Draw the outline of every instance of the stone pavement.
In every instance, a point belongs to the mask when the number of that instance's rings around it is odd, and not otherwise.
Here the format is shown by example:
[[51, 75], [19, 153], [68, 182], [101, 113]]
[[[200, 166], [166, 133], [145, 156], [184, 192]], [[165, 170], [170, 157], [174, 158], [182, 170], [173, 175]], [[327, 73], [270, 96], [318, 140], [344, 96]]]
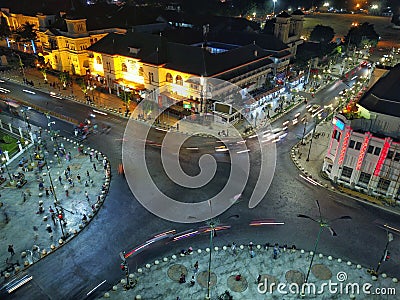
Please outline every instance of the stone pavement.
[[[213, 247], [212, 256], [210, 291], [210, 299], [230, 299], [222, 296], [227, 291], [235, 299], [297, 299], [302, 298], [299, 294], [307, 273], [313, 253], [302, 250], [280, 248], [277, 259], [273, 259], [273, 246], [266, 247], [258, 244], [253, 247], [255, 256], [251, 258], [248, 245], [237, 245], [236, 254], [232, 252], [230, 245]], [[210, 248], [194, 250], [190, 255], [175, 254], [154, 261], [131, 271], [127, 277], [121, 273], [121, 281], [101, 297], [120, 300], [127, 299], [200, 300], [205, 298], [207, 294], [208, 266]], [[363, 266], [324, 254], [316, 253], [313, 262], [309, 277], [307, 282], [316, 289], [315, 293], [306, 289], [304, 299], [382, 299], [382, 295], [368, 295], [362, 292], [363, 286], [371, 284], [370, 292], [375, 292], [377, 287], [387, 293], [398, 293], [399, 285], [397, 278], [389, 278], [386, 274], [382, 274], [378, 277], [370, 275]], [[185, 274], [186, 283], [178, 283], [182, 273]], [[132, 286], [127, 290], [126, 277]], [[353, 291], [350, 284], [361, 289], [358, 294], [356, 287]], [[198, 262], [198, 272], [193, 266]], [[258, 277], [262, 285], [258, 287]], [[277, 290], [278, 284], [286, 284], [281, 286]], [[328, 289], [330, 282], [332, 292]], [[193, 275], [193, 284], [190, 284]]]
[[[76, 235], [89, 223], [101, 206], [107, 193], [110, 179], [109, 171], [110, 166], [105, 156], [93, 149], [85, 148], [76, 142], [60, 136], [52, 140], [48, 131], [43, 131], [39, 135], [39, 128], [32, 125], [32, 130], [42, 141], [41, 152], [45, 159], [46, 165], [40, 168], [34, 154], [38, 141], [35, 145], [31, 142], [29, 151], [19, 152], [19, 157], [15, 157], [8, 165], [8, 169], [3, 175], [7, 180], [0, 185], [1, 202], [0, 213], [0, 238], [1, 242], [0, 259], [1, 281], [6, 281], [11, 276], [54, 251]], [[19, 173], [23, 174], [27, 182], [20, 188], [16, 188], [16, 181], [11, 182], [8, 173], [12, 176]], [[66, 155], [57, 156], [53, 154], [54, 145], [65, 149], [66, 154], [70, 153], [70, 160], [66, 160]], [[23, 156], [26, 160], [28, 169], [18, 166]], [[8, 251], [8, 245], [13, 245], [14, 255]], [[3, 125], [7, 123], [6, 116], [2, 116]], [[65, 171], [70, 168], [70, 174], [66, 176]], [[34, 158], [31, 167], [30, 156]], [[39, 188], [42, 181], [43, 188]]]

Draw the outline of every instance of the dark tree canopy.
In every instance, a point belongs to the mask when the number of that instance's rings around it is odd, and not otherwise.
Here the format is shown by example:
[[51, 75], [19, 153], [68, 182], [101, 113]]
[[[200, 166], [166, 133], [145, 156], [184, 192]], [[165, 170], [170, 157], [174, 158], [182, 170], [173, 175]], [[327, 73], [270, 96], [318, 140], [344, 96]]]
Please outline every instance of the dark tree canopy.
[[310, 41], [319, 42], [325, 44], [327, 44], [331, 42], [334, 37], [334, 30], [332, 27], [328, 26], [320, 25], [316, 25], [318, 26], [315, 26], [310, 35]]
[[3, 17], [1, 17], [0, 22], [0, 38], [4, 39], [10, 36], [11, 35], [11, 31], [7, 23], [5, 18]]
[[34, 28], [34, 24], [31, 24], [27, 22], [18, 28], [16, 33], [21, 41], [25, 42], [33, 40], [33, 41], [36, 40], [37, 36], [37, 35]]
[[375, 31], [374, 26], [374, 25], [367, 22], [365, 22], [359, 26], [351, 28], [345, 38], [345, 44], [348, 45], [354, 45], [358, 47], [364, 46], [365, 45], [369, 45], [376, 46], [379, 40], [379, 34]]
[[394, 14], [391, 20], [391, 24], [392, 23], [395, 25], [400, 26], [400, 14]]

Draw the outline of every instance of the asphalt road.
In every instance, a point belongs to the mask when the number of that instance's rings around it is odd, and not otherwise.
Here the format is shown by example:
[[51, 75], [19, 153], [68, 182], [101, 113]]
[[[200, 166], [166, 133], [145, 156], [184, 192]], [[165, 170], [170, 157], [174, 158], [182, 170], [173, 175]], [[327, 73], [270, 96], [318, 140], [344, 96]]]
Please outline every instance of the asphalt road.
[[[215, 245], [224, 245], [232, 242], [247, 243], [251, 240], [255, 243], [277, 242], [290, 245], [294, 244], [299, 248], [312, 249], [319, 226], [311, 221], [295, 217], [300, 213], [317, 216], [316, 199], [320, 201], [323, 215], [328, 219], [343, 215], [350, 215], [354, 219], [350, 221], [341, 221], [334, 224], [338, 237], [331, 237], [329, 232], [322, 233], [318, 251], [368, 266], [375, 266], [381, 257], [386, 241], [386, 233], [374, 225], [374, 220], [381, 219], [400, 228], [398, 217], [321, 188], [311, 185], [299, 177], [299, 173], [289, 157], [291, 148], [303, 133], [303, 125], [290, 126], [286, 138], [277, 144], [277, 163], [275, 175], [271, 186], [263, 201], [255, 208], [250, 210], [247, 206], [247, 201], [240, 201], [219, 217], [219, 222], [231, 225], [231, 229], [219, 232], [215, 241]], [[121, 160], [121, 144], [126, 121], [111, 115], [103, 116], [96, 116], [98, 123], [104, 122], [113, 126], [109, 135], [94, 135], [89, 137], [86, 143], [106, 153], [111, 161], [113, 174], [110, 191], [103, 206], [92, 222], [76, 237], [53, 254], [33, 265], [26, 271], [34, 277], [32, 281], [15, 292], [11, 298], [16, 299], [81, 299], [98, 297], [124, 275], [119, 266], [120, 262], [119, 251], [128, 251], [141, 244], [157, 233], [172, 229], [181, 232], [203, 226], [205, 224], [179, 224], [166, 221], [154, 216], [142, 207], [134, 198], [124, 178], [116, 175], [116, 166]], [[208, 234], [165, 245], [161, 242], [156, 244], [128, 259], [130, 268], [135, 269], [145, 262], [171, 254], [189, 246], [206, 248], [208, 241]], [[48, 108], [58, 110], [63, 114], [82, 121], [90, 111], [89, 107], [80, 104], [52, 98], [45, 94], [39, 93], [28, 98], [36, 105]], [[390, 244], [392, 259], [382, 265], [381, 270], [393, 276], [400, 277], [399, 264], [399, 241], [396, 236], [394, 241]], [[341, 90], [348, 86], [339, 82], [332, 86], [328, 86], [317, 94], [310, 103], [326, 104]], [[265, 226], [253, 227], [248, 225], [252, 220], [269, 218], [285, 222], [284, 226]], [[64, 135], [72, 134], [73, 125], [56, 119], [54, 127]], [[300, 106], [275, 123], [272, 127], [282, 127], [282, 121], [293, 118], [296, 113], [305, 114], [305, 104]], [[2, 83], [1, 86], [9, 88], [13, 97], [27, 97], [15, 83]], [[30, 120], [36, 124], [47, 125], [47, 119], [41, 114], [29, 110]], [[148, 158], [158, 157], [160, 150], [156, 147], [148, 147]], [[249, 179], [248, 188], [254, 186], [257, 174]], [[89, 295], [90, 290], [106, 280], [98, 289]], [[248, 141], [249, 148], [256, 147], [256, 142]], [[312, 129], [314, 123], [310, 122], [307, 127], [307, 132]], [[210, 193], [218, 190], [217, 183], [214, 189], [210, 189]]]

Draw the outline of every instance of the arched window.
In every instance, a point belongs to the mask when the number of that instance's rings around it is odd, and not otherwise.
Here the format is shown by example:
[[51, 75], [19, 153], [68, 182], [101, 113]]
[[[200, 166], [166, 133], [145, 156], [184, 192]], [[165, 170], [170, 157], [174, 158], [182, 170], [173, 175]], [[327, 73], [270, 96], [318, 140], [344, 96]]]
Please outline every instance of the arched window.
[[96, 59], [97, 64], [102, 64], [102, 62], [100, 56], [97, 56]]
[[144, 72], [143, 67], [140, 67], [138, 71], [138, 75], [141, 76], [143, 76]]
[[58, 58], [56, 54], [54, 57], [55, 58], [55, 62], [58, 63]]
[[172, 83], [173, 82], [173, 78], [171, 74], [169, 73], [167, 73], [166, 76], [166, 82]]
[[183, 85], [183, 80], [181, 76], [179, 75], [177, 75], [176, 78], [176, 84], [181, 85]]
[[122, 63], [122, 70], [123, 72], [127, 72], [127, 67], [125, 63]]

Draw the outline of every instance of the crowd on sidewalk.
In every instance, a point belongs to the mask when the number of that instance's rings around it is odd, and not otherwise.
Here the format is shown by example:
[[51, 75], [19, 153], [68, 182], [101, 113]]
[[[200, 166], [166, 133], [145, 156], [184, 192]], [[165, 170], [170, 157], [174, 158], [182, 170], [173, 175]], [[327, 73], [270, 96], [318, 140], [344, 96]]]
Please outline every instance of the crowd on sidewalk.
[[[304, 290], [305, 299], [328, 299], [342, 297], [341, 299], [381, 299], [382, 295], [363, 293], [362, 286], [370, 285], [369, 291], [373, 292], [378, 289], [387, 294], [394, 295], [399, 287], [397, 278], [389, 278], [385, 273], [378, 276], [371, 276], [367, 268], [349, 261], [343, 258], [335, 258], [329, 255], [304, 251], [293, 246], [279, 245], [275, 243], [257, 244], [250, 242], [246, 245], [237, 245], [233, 243], [226, 245], [213, 247], [210, 261], [210, 248], [195, 250], [191, 247], [179, 253], [164, 257], [142, 266], [135, 270], [124, 269], [119, 283], [113, 286], [111, 290], [103, 294], [101, 298], [121, 299], [166, 299], [195, 300], [205, 299], [207, 295], [211, 299], [265, 299], [269, 297], [273, 298], [298, 299]], [[347, 285], [360, 288], [353, 289]], [[314, 263], [310, 264], [312, 258]], [[308, 285], [303, 286], [306, 281]]]
[[[9, 162], [3, 168], [5, 180], [1, 183], [0, 221], [1, 241], [4, 248], [0, 250], [0, 266], [1, 276], [4, 280], [57, 249], [74, 236], [93, 218], [103, 202], [108, 191], [110, 176], [110, 167], [107, 158], [101, 153], [93, 149], [85, 147], [72, 140], [59, 136], [35, 126], [31, 125], [31, 129], [35, 138], [14, 157], [10, 157]], [[6, 116], [2, 116], [2, 123], [6, 125], [7, 120]], [[5, 134], [13, 135], [4, 128], [0, 130]]]

